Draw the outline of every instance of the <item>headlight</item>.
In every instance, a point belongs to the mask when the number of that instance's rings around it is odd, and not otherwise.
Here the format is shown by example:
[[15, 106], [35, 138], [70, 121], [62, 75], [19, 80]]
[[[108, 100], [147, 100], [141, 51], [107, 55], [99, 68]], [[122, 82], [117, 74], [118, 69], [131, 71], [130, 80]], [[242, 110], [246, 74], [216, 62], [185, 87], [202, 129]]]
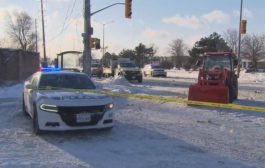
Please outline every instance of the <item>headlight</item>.
[[41, 103], [40, 108], [41, 110], [51, 112], [58, 112], [58, 109], [56, 105], [42, 104]]
[[112, 103], [105, 105], [105, 107], [106, 110], [111, 110], [113, 107], [114, 106], [113, 103]]

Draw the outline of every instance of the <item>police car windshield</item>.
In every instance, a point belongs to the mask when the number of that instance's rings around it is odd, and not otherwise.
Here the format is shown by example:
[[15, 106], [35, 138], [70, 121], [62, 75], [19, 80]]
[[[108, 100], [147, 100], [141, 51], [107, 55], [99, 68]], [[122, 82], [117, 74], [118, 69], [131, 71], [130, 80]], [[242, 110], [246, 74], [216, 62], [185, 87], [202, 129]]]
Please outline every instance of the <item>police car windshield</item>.
[[41, 77], [39, 84], [40, 89], [41, 88], [44, 87], [64, 88], [79, 89], [95, 89], [95, 85], [92, 82], [86, 75], [78, 74], [43, 74]]
[[120, 66], [122, 67], [126, 67], [133, 68], [137, 66], [133, 63], [120, 63]]

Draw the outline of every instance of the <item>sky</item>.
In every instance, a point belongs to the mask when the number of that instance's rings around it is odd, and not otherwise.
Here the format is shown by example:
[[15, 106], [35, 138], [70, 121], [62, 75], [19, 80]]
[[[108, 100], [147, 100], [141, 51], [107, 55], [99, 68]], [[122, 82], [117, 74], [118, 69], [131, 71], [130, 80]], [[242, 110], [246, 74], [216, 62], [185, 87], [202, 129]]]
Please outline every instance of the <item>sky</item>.
[[[132, 19], [126, 19], [124, 15], [125, 6], [121, 5], [115, 6], [95, 14], [91, 18], [94, 31], [93, 36], [101, 39], [101, 47], [103, 36], [103, 26], [105, 29], [105, 45], [107, 52], [118, 54], [122, 49], [133, 49], [140, 43], [157, 48], [157, 55], [162, 56], [169, 56], [170, 45], [175, 39], [182, 38], [186, 45], [191, 48], [200, 38], [208, 36], [212, 33], [216, 32], [222, 35], [227, 29], [238, 29], [239, 25], [239, 18], [240, 0], [133, 0], [132, 9]], [[54, 58], [58, 53], [69, 50], [83, 51], [82, 34], [84, 32], [83, 23], [83, 0], [44, 0], [45, 16], [46, 48], [48, 57]], [[15, 11], [26, 11], [32, 18], [37, 20], [39, 40], [39, 50], [42, 56], [43, 51], [42, 46], [42, 40], [40, 6], [40, 0], [0, 0], [0, 39], [2, 43], [9, 40], [6, 34], [6, 19], [7, 13], [11, 14]], [[261, 34], [265, 33], [265, 12], [264, 8], [265, 4], [265, 0], [244, 0], [243, 7], [243, 19], [247, 19], [247, 34]], [[91, 12], [96, 11], [111, 4], [119, 2], [124, 2], [124, 0], [91, 0]], [[93, 50], [93, 58], [100, 58], [103, 52], [99, 50]]]

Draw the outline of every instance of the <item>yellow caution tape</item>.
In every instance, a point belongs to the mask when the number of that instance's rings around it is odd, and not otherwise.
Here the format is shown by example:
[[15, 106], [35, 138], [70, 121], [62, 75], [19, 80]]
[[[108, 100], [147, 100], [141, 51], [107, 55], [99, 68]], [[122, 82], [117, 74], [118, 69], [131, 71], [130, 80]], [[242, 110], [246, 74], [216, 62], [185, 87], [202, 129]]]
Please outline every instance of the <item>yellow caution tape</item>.
[[86, 92], [95, 93], [104, 94], [115, 97], [121, 97], [132, 98], [136, 99], [149, 100], [163, 102], [172, 102], [180, 104], [185, 104], [189, 105], [202, 106], [220, 108], [226, 108], [231, 109], [244, 110], [258, 112], [265, 112], [265, 107], [251, 106], [235, 104], [226, 104], [209, 102], [195, 101], [193, 101], [181, 98], [171, 97], [167, 97], [151, 95], [129, 94], [131, 93], [119, 93], [107, 91], [94, 90], [80, 89], [57, 88], [50, 87], [46, 87], [44, 88], [33, 89], [35, 90], [42, 89], [46, 90], [57, 89], [68, 91], [79, 92]]

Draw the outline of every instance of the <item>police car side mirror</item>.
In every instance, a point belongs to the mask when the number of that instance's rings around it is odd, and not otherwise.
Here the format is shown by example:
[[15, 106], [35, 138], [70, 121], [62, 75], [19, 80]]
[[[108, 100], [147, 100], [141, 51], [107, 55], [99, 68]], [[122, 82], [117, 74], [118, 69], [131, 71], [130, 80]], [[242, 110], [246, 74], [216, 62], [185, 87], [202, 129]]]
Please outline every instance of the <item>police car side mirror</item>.
[[27, 89], [33, 89], [34, 87], [32, 84], [28, 84], [24, 87]]

